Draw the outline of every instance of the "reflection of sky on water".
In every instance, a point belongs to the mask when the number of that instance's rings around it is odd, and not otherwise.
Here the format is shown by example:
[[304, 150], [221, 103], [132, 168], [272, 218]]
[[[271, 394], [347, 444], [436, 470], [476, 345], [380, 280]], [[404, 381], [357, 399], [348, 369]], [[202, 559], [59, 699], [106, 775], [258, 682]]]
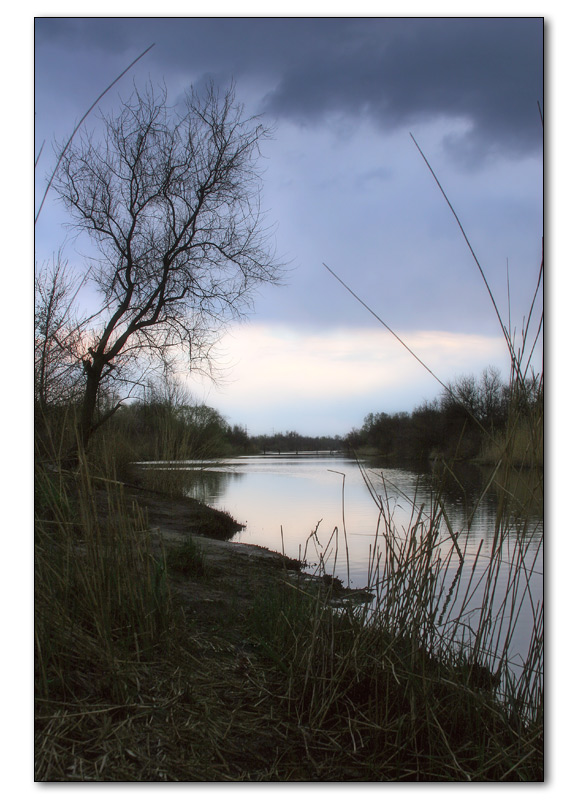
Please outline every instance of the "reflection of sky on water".
[[[282, 550], [282, 528], [285, 554], [295, 557], [302, 553], [309, 536], [319, 523], [318, 538], [324, 549], [338, 527], [339, 536], [334, 538], [329, 552], [341, 578], [346, 574], [346, 550], [344, 536], [342, 491], [344, 474], [344, 521], [348, 535], [348, 552], [351, 582], [366, 586], [370, 548], [374, 544], [379, 513], [356, 462], [342, 457], [300, 458], [282, 457], [249, 457], [213, 464], [207, 469], [199, 470], [199, 464], [192, 463], [192, 495], [216, 507], [225, 509], [247, 527], [235, 536], [236, 540], [261, 545], [277, 550]], [[453, 529], [459, 532], [461, 545], [467, 544], [467, 552], [474, 556], [483, 540], [480, 552], [483, 557], [491, 552], [495, 527], [495, 505], [492, 492], [480, 502], [472, 518], [473, 500], [481, 491], [481, 480], [475, 473], [468, 476], [465, 491], [451, 485], [442, 497]], [[403, 532], [407, 529], [413, 504], [428, 516], [433, 507], [431, 476], [409, 470], [368, 467], [366, 474], [389, 513], [397, 529]], [[525, 531], [529, 537], [536, 538], [542, 534], [542, 518], [533, 520], [534, 529]]]
[[[326, 568], [354, 587], [368, 586], [370, 556], [377, 541], [379, 552], [384, 553], [381, 538], [385, 523], [379, 524], [379, 512], [356, 461], [340, 457], [277, 457], [249, 457], [211, 463], [189, 462], [178, 467], [191, 477], [190, 495], [229, 513], [247, 528], [235, 535], [234, 540], [264, 546], [294, 557], [304, 557], [306, 545], [307, 560], [316, 567], [321, 552], [325, 551]], [[485, 472], [467, 468], [461, 475], [462, 487], [452, 480], [446, 482], [442, 497], [451, 526], [466, 554], [463, 577], [472, 575], [474, 622], [477, 628], [477, 609], [482, 600], [483, 586], [476, 584], [486, 568], [493, 548], [496, 518], [495, 492], [487, 493], [474, 512], [474, 502], [489, 479]], [[378, 468], [367, 464], [365, 474], [401, 537], [416, 520], [417, 510], [422, 507], [426, 520], [433, 511], [434, 503], [432, 475], [405, 469]], [[538, 514], [524, 534], [529, 547], [524, 559], [530, 572], [530, 585], [534, 603], [543, 598], [542, 512], [539, 505]], [[532, 613], [528, 602], [522, 608], [511, 651], [514, 659], [527, 648], [532, 621]], [[499, 576], [497, 594], [501, 596], [511, 577], [507, 564], [514, 551], [511, 544], [503, 550], [506, 567]], [[445, 592], [451, 583], [459, 562], [454, 553], [445, 581]], [[527, 478], [520, 486], [509, 487], [514, 497], [520, 494], [524, 498], [529, 489]], [[441, 548], [442, 559], [453, 546], [448, 536]], [[310, 535], [317, 528], [318, 546]], [[441, 531], [447, 534], [446, 522], [442, 522]], [[498, 634], [502, 620], [498, 610]], [[344, 525], [343, 520], [343, 474], [344, 478]], [[514, 521], [513, 531], [522, 525]], [[472, 567], [479, 550], [479, 560]]]

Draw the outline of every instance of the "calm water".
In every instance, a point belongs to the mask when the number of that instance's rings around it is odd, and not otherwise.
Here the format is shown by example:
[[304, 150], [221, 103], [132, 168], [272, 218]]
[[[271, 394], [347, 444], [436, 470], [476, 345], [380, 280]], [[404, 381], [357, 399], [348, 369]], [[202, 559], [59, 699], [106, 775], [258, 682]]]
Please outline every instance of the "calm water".
[[[307, 543], [307, 560], [315, 563], [324, 550], [327, 568], [352, 587], [363, 588], [369, 584], [369, 557], [375, 541], [379, 514], [359, 466], [355, 460], [340, 456], [300, 455], [242, 457], [211, 462], [185, 462], [148, 465], [160, 469], [179, 469], [190, 481], [189, 495], [210, 505], [228, 512], [247, 527], [232, 540], [261, 545], [293, 557], [303, 557]], [[489, 475], [474, 468], [465, 468], [461, 475], [462, 487], [450, 479], [444, 494], [444, 501], [453, 530], [459, 532], [460, 547], [466, 547], [468, 563], [480, 551], [474, 577], [482, 573], [493, 545], [496, 513], [496, 499], [492, 489], [478, 506], [473, 505]], [[404, 533], [412, 516], [413, 505], [431, 510], [433, 481], [431, 473], [404, 469], [382, 468], [365, 461], [363, 465], [366, 477], [382, 500], [398, 530]], [[519, 530], [528, 545], [525, 560], [529, 571], [532, 599], [535, 604], [543, 598], [543, 511], [539, 499], [535, 507], [536, 515], [525, 525], [514, 518], [513, 527]], [[532, 618], [528, 602], [522, 608], [511, 655], [516, 661], [527, 648]], [[510, 487], [516, 498], [529, 492], [534, 479], [530, 476], [522, 485]], [[500, 588], [512, 579], [507, 564], [499, 579]], [[476, 591], [472, 603], [475, 610], [480, 599]], [[318, 542], [310, 535], [315, 529]]]

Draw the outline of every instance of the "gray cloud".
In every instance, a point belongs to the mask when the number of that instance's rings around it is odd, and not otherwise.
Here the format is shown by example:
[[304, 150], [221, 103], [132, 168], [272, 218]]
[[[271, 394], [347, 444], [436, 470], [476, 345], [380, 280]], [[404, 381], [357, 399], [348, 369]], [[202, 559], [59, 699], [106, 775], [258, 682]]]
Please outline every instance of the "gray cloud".
[[543, 98], [543, 70], [542, 61], [543, 21], [538, 18], [257, 18], [158, 18], [83, 18], [77, 19], [38, 19], [36, 26], [37, 46], [49, 45], [116, 54], [136, 54], [153, 41], [157, 43], [142, 70], [187, 73], [195, 83], [205, 74], [214, 74], [224, 81], [256, 77], [267, 87], [261, 107], [266, 114], [307, 124], [317, 123], [332, 114], [353, 119], [368, 118], [382, 129], [391, 130], [442, 117], [463, 117], [472, 124], [469, 132], [452, 143], [455, 156], [473, 162], [498, 152], [512, 156], [538, 151], [543, 137], [536, 104]]
[[[279, 123], [275, 138], [266, 148], [264, 208], [273, 226], [281, 257], [295, 267], [284, 290], [269, 290], [256, 305], [262, 319], [285, 319], [297, 324], [365, 324], [369, 317], [327, 274], [321, 264], [325, 260], [399, 329], [429, 326], [439, 329], [495, 331], [495, 321], [468, 252], [446, 206], [406, 131], [413, 129], [442, 180], [497, 291], [504, 292], [506, 259], [509, 255], [512, 298], [525, 291], [537, 258], [535, 246], [541, 237], [541, 128], [536, 103], [542, 92], [542, 20], [535, 19], [199, 19], [39, 19], [36, 24], [36, 120], [38, 143], [57, 132], [61, 141], [104, 86], [153, 41], [157, 45], [105, 100], [113, 107], [131, 89], [131, 81], [165, 80], [174, 97], [189, 83], [199, 85], [209, 74], [220, 83], [238, 82], [238, 97], [252, 113], [258, 109]], [[462, 117], [471, 125], [467, 133], [448, 133], [459, 127], [448, 124], [418, 130], [420, 123]], [[51, 228], [48, 203], [36, 234]], [[462, 167], [486, 166], [468, 175]], [[490, 158], [499, 154], [510, 157], [507, 162]], [[534, 154], [529, 162], [514, 156]]]
[[287, 68], [282, 80], [266, 99], [265, 109], [278, 115], [303, 120], [319, 120], [329, 112], [369, 117], [383, 128], [392, 129], [439, 117], [465, 117], [473, 126], [463, 141], [453, 143], [455, 150], [460, 143], [465, 156], [473, 157], [502, 150], [510, 154], [525, 153], [539, 148], [543, 139], [536, 103], [542, 100], [542, 21], [532, 19], [416, 20], [368, 20], [348, 27], [348, 40], [322, 42], [319, 50], [305, 53]]

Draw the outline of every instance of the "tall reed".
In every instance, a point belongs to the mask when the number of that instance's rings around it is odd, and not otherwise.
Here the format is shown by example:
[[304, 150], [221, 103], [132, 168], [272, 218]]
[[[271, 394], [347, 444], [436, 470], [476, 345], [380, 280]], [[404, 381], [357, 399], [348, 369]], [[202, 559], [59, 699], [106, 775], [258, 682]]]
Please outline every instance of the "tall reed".
[[107, 682], [111, 702], [125, 702], [131, 679], [123, 665], [144, 663], [161, 645], [175, 624], [165, 573], [165, 558], [162, 548], [155, 547], [145, 518], [137, 507], [130, 508], [124, 499], [121, 486], [112, 480], [105, 485], [93, 477], [83, 461], [76, 476], [38, 466], [35, 477], [35, 629], [38, 702], [58, 698], [79, 701], [90, 696], [97, 683]]
[[[468, 534], [454, 531], [441, 496], [436, 492], [428, 509], [407, 498], [413, 511], [407, 525], [397, 526], [386, 484], [381, 492], [366, 472], [369, 489], [378, 507], [378, 523], [369, 561], [369, 587], [375, 594], [374, 604], [336, 604], [331, 581], [321, 582], [316, 592], [311, 582], [291, 582], [256, 599], [251, 631], [283, 680], [279, 691], [303, 732], [314, 770], [321, 780], [346, 779], [413, 781], [535, 781], [543, 779], [543, 602], [531, 599], [530, 576], [539, 559], [525, 526], [513, 528], [506, 501], [504, 523], [498, 524], [491, 552], [483, 553], [481, 542], [474, 553]], [[532, 611], [530, 646], [517, 665], [509, 647], [523, 610]], [[333, 574], [332, 556], [326, 564], [318, 563], [321, 574]], [[332, 552], [320, 542], [319, 555]]]

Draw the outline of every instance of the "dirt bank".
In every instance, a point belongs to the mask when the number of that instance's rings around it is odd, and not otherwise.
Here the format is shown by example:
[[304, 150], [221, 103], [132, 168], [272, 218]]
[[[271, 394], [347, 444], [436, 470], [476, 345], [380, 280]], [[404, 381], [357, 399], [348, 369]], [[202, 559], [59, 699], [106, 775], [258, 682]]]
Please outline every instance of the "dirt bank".
[[283, 581], [299, 584], [302, 589], [318, 590], [321, 586], [328, 591], [328, 602], [335, 605], [351, 602], [367, 602], [373, 596], [359, 590], [349, 590], [329, 576], [313, 576], [303, 571], [304, 565], [291, 558], [257, 545], [228, 541], [231, 537], [243, 527], [224, 512], [211, 508], [191, 498], [177, 498], [130, 485], [125, 488], [127, 502], [138, 505], [145, 513], [148, 525], [152, 532], [154, 545], [168, 553], [170, 563], [178, 563], [181, 548], [188, 543], [203, 554], [203, 567], [198, 574], [189, 570], [169, 569], [168, 574], [171, 589], [187, 615], [193, 616], [201, 627], [222, 625], [224, 619], [228, 619], [226, 635], [231, 638], [240, 639], [236, 632], [257, 594], [273, 581]]

